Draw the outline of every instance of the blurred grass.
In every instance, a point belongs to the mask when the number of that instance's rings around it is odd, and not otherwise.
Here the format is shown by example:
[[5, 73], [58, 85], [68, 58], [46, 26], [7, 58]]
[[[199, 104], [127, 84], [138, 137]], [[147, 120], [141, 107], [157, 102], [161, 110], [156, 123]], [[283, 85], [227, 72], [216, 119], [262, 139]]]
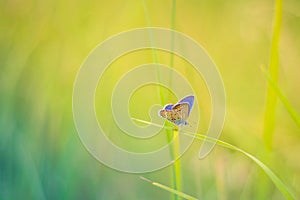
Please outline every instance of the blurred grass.
[[[178, 158], [180, 154], [180, 143], [178, 135], [178, 130], [174, 129], [172, 134], [173, 136], [172, 138], [168, 137], [168, 141], [170, 142], [174, 140], [173, 150], [171, 147], [170, 150], [173, 151], [173, 158], [175, 161], [173, 165], [173, 185], [174, 189], [178, 191], [182, 191], [182, 187], [181, 178], [182, 174], [181, 169], [181, 162], [179, 158]], [[172, 0], [171, 9], [171, 22], [170, 22], [172, 30], [175, 30], [176, 4], [176, 0]], [[170, 52], [170, 63], [169, 65], [173, 70], [174, 66], [174, 54]], [[174, 47], [174, 34], [172, 31], [171, 35], [171, 51], [173, 51]], [[172, 88], [173, 77], [173, 73], [171, 71], [170, 76], [169, 87]], [[180, 199], [175, 193], [174, 198], [174, 200], [176, 200]], [[169, 134], [167, 129], [166, 132], [167, 136], [171, 134], [170, 133]]]
[[[195, 137], [196, 139], [209, 141], [210, 142], [215, 143], [220, 146], [222, 146], [229, 149], [237, 151], [243, 154], [247, 157], [251, 159], [253, 161], [265, 172], [285, 198], [289, 200], [294, 200], [295, 198], [291, 193], [289, 190], [288, 186], [286, 186], [274, 172], [261, 161], [251, 154], [229, 143], [225, 142], [224, 141], [209, 137], [205, 135], [197, 133], [190, 133], [182, 130], [181, 134], [183, 134], [187, 135], [191, 137]], [[166, 186], [162, 187], [161, 184], [155, 184], [151, 181], [152, 184], [156, 186], [160, 187], [172, 193], [176, 194], [181, 193], [181, 194], [183, 193], [176, 189], [171, 189], [167, 187]], [[136, 120], [147, 124], [151, 124], [153, 123], [149, 122], [143, 120], [135, 119]], [[164, 127], [169, 130], [173, 128], [171, 127]], [[148, 179], [143, 178], [146, 180]]]
[[290, 103], [286, 96], [283, 93], [278, 86], [272, 79], [268, 73], [266, 72], [264, 68], [262, 68], [262, 71], [265, 77], [268, 82], [268, 83], [272, 88], [281, 101], [292, 118], [298, 127], [299, 129], [300, 127], [300, 117], [296, 110], [293, 107]]
[[[0, 182], [0, 199], [104, 199], [168, 199], [170, 195], [151, 186], [141, 183], [138, 176], [116, 172], [100, 164], [89, 155], [79, 140], [72, 120], [71, 99], [73, 82], [80, 65], [91, 50], [102, 41], [112, 35], [129, 29], [147, 26], [147, 22], [141, 1], [126, 2], [113, 0], [109, 2], [97, 1], [38, 1], [2, 0], [0, 4]], [[260, 76], [261, 72], [258, 66], [268, 63], [270, 32], [273, 13], [273, 1], [240, 1], [229, 2], [217, 0], [213, 1], [194, 1], [184, 2], [176, 1], [176, 29], [190, 36], [204, 46], [219, 67], [224, 81], [228, 99], [227, 118], [221, 139], [237, 145], [263, 159], [265, 154], [270, 154], [264, 162], [289, 185], [298, 200], [300, 191], [299, 129], [279, 104], [277, 108], [276, 128], [272, 137], [273, 149], [271, 154], [264, 147], [261, 134], [265, 108], [265, 79]], [[182, 190], [200, 199], [218, 199], [217, 180], [215, 172], [216, 160], [223, 159], [224, 183], [227, 199], [240, 199], [241, 195], [245, 199], [282, 199], [281, 195], [271, 181], [258, 172], [248, 160], [233, 152], [222, 151], [222, 155], [213, 153], [204, 160], [199, 161], [196, 155], [202, 142], [196, 141], [181, 159], [182, 181]], [[294, 110], [300, 110], [299, 79], [300, 23], [299, 17], [300, 7], [299, 1], [284, 1], [279, 51], [281, 68], [280, 69], [280, 89], [285, 92]], [[202, 83], [201, 77], [189, 68], [183, 69], [184, 63], [174, 57], [174, 68], [182, 71], [195, 87], [199, 88], [196, 92], [200, 100], [201, 118], [203, 131], [209, 121], [209, 96]], [[154, 2], [146, 1], [152, 26], [170, 28], [171, 1]], [[146, 176], [167, 186], [172, 178], [170, 166]], [[130, 112], [137, 113], [147, 110], [150, 100], [137, 102]], [[106, 76], [113, 82], [128, 68], [119, 68]], [[121, 61], [125, 66], [129, 66], [133, 62], [145, 63], [144, 57]], [[109, 106], [97, 105], [104, 110], [101, 114], [101, 121], [109, 115]], [[170, 63], [170, 55], [160, 57], [159, 62]], [[113, 126], [113, 122], [106, 118], [107, 126]], [[149, 96], [158, 96], [155, 89]], [[109, 90], [111, 82], [104, 82]], [[106, 93], [98, 98], [109, 98]], [[262, 197], [258, 195], [258, 190], [263, 191]], [[177, 100], [172, 96], [171, 101]]]
[[[181, 174], [181, 170], [180, 153], [180, 143], [178, 134], [178, 129], [174, 129], [173, 132], [173, 139], [174, 143], [173, 148], [173, 158], [176, 159], [175, 161], [173, 165], [173, 185], [174, 189], [178, 191], [182, 191]], [[179, 199], [177, 195], [176, 196], [175, 194], [174, 199]], [[179, 158], [177, 159], [175, 158]]]
[[[175, 140], [174, 145], [170, 146], [170, 152], [171, 156], [175, 161], [173, 165], [172, 166], [172, 187], [176, 190], [182, 190], [181, 185], [181, 173], [180, 160], [175, 158], [179, 155], [178, 152], [180, 152], [179, 147], [180, 149], [179, 144], [178, 137], [176, 137], [178, 133], [175, 131], [168, 130], [166, 129], [165, 131], [168, 143], [169, 143], [173, 140]], [[177, 1], [173, 0], [171, 5], [172, 9], [171, 14], [171, 29], [174, 29], [175, 23], [175, 14], [176, 2]], [[147, 21], [148, 28], [149, 27], [151, 27], [151, 21], [149, 13], [147, 6], [146, 0], [143, 0], [143, 5]], [[169, 96], [165, 94], [161, 88], [162, 87], [158, 87], [159, 92], [160, 96], [160, 102], [162, 105], [166, 105], [168, 103], [166, 99], [166, 96], [170, 97]], [[154, 63], [158, 64], [160, 63], [158, 58], [157, 51], [156, 49], [152, 49], [153, 59]], [[170, 60], [170, 65], [169, 65], [172, 69], [174, 66], [174, 54], [171, 53]], [[159, 67], [157, 67], [157, 77], [158, 83], [161, 83], [161, 76]], [[171, 34], [171, 49], [175, 48], [174, 47], [174, 34]], [[150, 36], [150, 40], [152, 44], [155, 44], [155, 40], [150, 30], [149, 34]], [[170, 78], [169, 87], [172, 88], [172, 73], [170, 73]], [[178, 194], [174, 194], [174, 200], [178, 200], [179, 199], [177, 195]]]
[[188, 133], [184, 133], [193, 137], [195, 135], [196, 138], [199, 139], [203, 140], [207, 140], [211, 142], [215, 142], [219, 145], [239, 152], [243, 154], [249, 158], [257, 164], [269, 177], [277, 187], [280, 192], [282, 193], [285, 198], [291, 200], [295, 199], [291, 193], [286, 185], [275, 175], [273, 171], [269, 169], [266, 165], [254, 156], [247, 152], [233, 145], [223, 141], [212, 138], [210, 138], [204, 135], [198, 134]]
[[[273, 24], [273, 28], [271, 46], [270, 56], [269, 71], [271, 77], [274, 81], [276, 83], [278, 82], [279, 70], [279, 49], [280, 31], [282, 20], [282, 3], [283, 5], [282, 0], [275, 0], [275, 4]], [[265, 113], [264, 130], [264, 141], [266, 145], [269, 149], [272, 149], [273, 136], [275, 127], [276, 113], [277, 100], [277, 96], [275, 92], [269, 84], [268, 86], [267, 92], [266, 107]]]

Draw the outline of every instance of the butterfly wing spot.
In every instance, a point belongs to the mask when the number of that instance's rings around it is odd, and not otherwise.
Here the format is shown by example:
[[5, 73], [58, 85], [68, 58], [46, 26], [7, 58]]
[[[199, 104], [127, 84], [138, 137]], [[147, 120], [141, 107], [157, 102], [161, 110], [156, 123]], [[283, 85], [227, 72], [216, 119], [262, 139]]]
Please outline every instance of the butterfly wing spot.
[[174, 123], [175, 121], [174, 115], [174, 111], [172, 110], [160, 110], [159, 115], [160, 113], [160, 116]]
[[189, 107], [190, 107], [188, 103], [178, 103], [180, 104], [176, 104], [173, 108], [173, 110], [176, 114], [177, 112], [178, 118], [179, 119], [184, 120], [184, 121], [188, 118], [189, 114]]
[[178, 102], [178, 104], [181, 103], [188, 103], [189, 105], [188, 115], [189, 115], [194, 103], [194, 96], [192, 95], [188, 96], [187, 96]]

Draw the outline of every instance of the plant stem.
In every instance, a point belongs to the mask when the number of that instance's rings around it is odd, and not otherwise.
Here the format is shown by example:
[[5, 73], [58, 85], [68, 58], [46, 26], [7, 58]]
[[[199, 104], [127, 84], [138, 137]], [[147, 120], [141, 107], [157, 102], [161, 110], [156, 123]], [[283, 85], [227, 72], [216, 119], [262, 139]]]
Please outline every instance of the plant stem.
[[[180, 154], [180, 145], [178, 129], [174, 129], [173, 132], [174, 147], [173, 150], [173, 159], [174, 159], [176, 159], [173, 166], [173, 181], [174, 189], [180, 191], [182, 191], [181, 178], [181, 164], [180, 159], [177, 159], [175, 158], [178, 158]], [[179, 199], [177, 195], [174, 195], [174, 199]]]
[[[269, 71], [271, 77], [274, 82], [276, 83], [278, 82], [279, 66], [279, 46], [280, 30], [282, 18], [282, 0], [276, 0], [275, 5], [275, 7], [273, 29], [270, 58]], [[269, 149], [272, 149], [272, 142], [273, 134], [275, 127], [276, 108], [277, 102], [277, 96], [272, 87], [268, 83], [267, 94], [266, 105], [263, 135], [265, 144]]]

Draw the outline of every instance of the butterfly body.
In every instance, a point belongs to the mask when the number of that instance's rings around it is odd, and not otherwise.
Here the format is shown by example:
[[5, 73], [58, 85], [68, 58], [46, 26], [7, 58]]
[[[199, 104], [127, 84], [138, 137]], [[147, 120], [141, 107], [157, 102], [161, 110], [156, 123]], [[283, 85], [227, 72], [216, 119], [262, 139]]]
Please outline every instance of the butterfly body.
[[179, 126], [183, 126], [188, 125], [188, 122], [186, 121], [190, 114], [194, 101], [194, 96], [191, 95], [184, 98], [176, 104], [175, 105], [169, 104], [164, 107], [165, 108], [159, 111], [159, 116], [160, 116]]

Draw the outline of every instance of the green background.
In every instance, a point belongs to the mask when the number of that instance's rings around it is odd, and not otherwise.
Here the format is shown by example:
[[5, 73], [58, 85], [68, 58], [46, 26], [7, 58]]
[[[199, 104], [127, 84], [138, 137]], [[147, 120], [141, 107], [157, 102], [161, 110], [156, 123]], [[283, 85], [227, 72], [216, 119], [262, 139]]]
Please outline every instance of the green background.
[[[274, 171], [299, 199], [300, 189], [300, 129], [279, 100], [276, 107], [274, 135], [266, 142], [272, 144], [272, 148], [265, 144], [263, 134], [267, 89], [267, 81], [261, 70], [261, 65], [265, 68], [269, 66], [270, 58], [274, 9], [275, 1], [246, 1], [242, 0], [226, 1], [217, 0], [207, 1], [160, 1], [143, 1], [139, 0], [127, 1], [75, 1], [1, 0], [0, 6], [0, 199], [171, 199], [173, 195], [142, 180], [136, 175], [118, 172], [101, 164], [90, 155], [81, 143], [76, 131], [72, 116], [72, 96], [73, 84], [81, 64], [94, 47], [112, 35], [135, 28], [150, 26], [172, 28], [191, 37], [204, 47], [215, 62], [223, 78], [227, 99], [227, 116], [221, 139], [237, 146], [256, 156]], [[200, 199], [283, 199], [282, 195], [260, 168], [241, 154], [221, 147], [216, 147], [210, 155], [202, 160], [198, 160], [198, 153], [201, 142], [196, 140], [181, 160], [182, 191]], [[279, 79], [278, 84], [295, 110], [300, 113], [299, 77], [300, 49], [300, 2], [296, 0], [283, 1], [279, 48]], [[117, 70], [118, 63], [123, 66], [132, 66], [152, 60], [151, 51], [146, 51], [133, 54], [114, 63], [115, 67], [107, 75], [107, 95], [112, 82], [116, 82], [125, 69]], [[135, 93], [136, 100], [131, 102], [131, 111], [142, 118], [153, 99], [159, 101], [156, 90], [150, 87], [143, 91], [154, 97], [143, 101], [142, 91]], [[196, 76], [193, 71], [186, 70], [185, 75], [198, 89], [196, 94], [204, 114], [203, 119], [206, 124], [209, 120], [209, 95], [202, 93], [205, 87], [197, 85], [201, 80], [196, 81]], [[172, 186], [172, 165], [162, 170], [142, 175], [168, 186]], [[96, 105], [98, 118], [105, 120], [111, 111], [100, 103]], [[169, 64], [171, 56], [163, 52], [157, 52], [162, 63]], [[174, 57], [174, 67], [180, 68], [185, 63]], [[96, 94], [96, 100], [106, 99], [110, 96]], [[112, 120], [106, 120], [107, 127], [114, 126]], [[169, 101], [177, 102], [173, 96]], [[203, 130], [207, 127], [204, 122]]]

